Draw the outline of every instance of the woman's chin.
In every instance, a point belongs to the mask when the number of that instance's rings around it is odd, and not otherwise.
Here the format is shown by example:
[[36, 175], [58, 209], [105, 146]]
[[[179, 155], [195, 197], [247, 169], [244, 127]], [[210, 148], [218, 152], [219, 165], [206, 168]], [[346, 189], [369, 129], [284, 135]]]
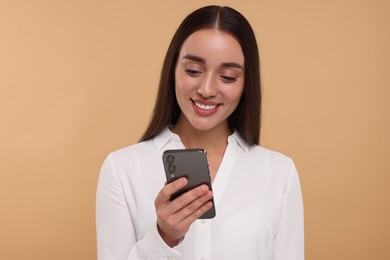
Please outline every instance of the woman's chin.
[[[207, 131], [216, 129], [220, 127], [222, 127], [223, 123], [219, 123], [207, 121], [208, 122], [200, 121], [192, 121], [190, 123], [192, 127], [193, 128], [200, 131]], [[227, 127], [227, 124], [226, 125]]]

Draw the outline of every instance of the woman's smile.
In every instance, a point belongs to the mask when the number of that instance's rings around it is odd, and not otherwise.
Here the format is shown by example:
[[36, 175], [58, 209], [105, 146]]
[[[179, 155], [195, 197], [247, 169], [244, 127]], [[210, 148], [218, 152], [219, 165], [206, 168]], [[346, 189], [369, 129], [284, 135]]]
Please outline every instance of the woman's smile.
[[210, 102], [205, 101], [201, 100], [198, 99], [194, 100], [191, 99], [194, 111], [200, 116], [207, 117], [205, 116], [210, 116], [215, 113], [217, 112], [218, 108], [220, 105], [220, 103]]

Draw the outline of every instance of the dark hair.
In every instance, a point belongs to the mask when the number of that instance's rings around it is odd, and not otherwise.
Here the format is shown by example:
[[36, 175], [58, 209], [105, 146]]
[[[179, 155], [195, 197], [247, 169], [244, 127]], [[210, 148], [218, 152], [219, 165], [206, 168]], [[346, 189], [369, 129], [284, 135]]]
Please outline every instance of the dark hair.
[[216, 29], [230, 34], [236, 38], [242, 49], [245, 61], [244, 68], [244, 89], [239, 104], [233, 113], [229, 116], [228, 121], [230, 129], [237, 130], [245, 141], [250, 145], [259, 144], [260, 131], [261, 125], [261, 93], [260, 72], [258, 47], [254, 33], [249, 23], [244, 16], [237, 11], [229, 7], [211, 6], [206, 6], [193, 12], [184, 19], [177, 30], [170, 44], [163, 64], [157, 97], [151, 121], [140, 141], [144, 141], [152, 138], [159, 134], [167, 125], [176, 124], [181, 111], [176, 99], [175, 90], [175, 70], [177, 59], [184, 41], [194, 32], [201, 29]]

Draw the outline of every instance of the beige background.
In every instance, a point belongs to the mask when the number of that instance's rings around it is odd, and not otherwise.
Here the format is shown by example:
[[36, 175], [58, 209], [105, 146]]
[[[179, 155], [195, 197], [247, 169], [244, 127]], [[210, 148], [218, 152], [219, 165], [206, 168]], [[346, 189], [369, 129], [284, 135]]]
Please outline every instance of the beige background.
[[390, 2], [385, 0], [297, 1], [188, 1], [177, 0], [157, 1], [110, 1], [106, 0], [38, 1], [0, 0], [0, 245], [0, 259], [96, 259], [94, 207], [96, 184], [101, 163], [109, 152], [137, 141], [148, 122], [154, 101], [162, 60], [171, 37], [179, 23], [188, 13], [198, 7], [212, 3], [231, 5], [239, 10], [250, 20], [257, 35], [261, 51], [264, 92], [264, 121], [262, 140], [263, 146], [280, 151], [294, 158], [300, 173], [305, 205], [306, 260], [369, 259], [381, 260], [390, 259], [390, 101]]

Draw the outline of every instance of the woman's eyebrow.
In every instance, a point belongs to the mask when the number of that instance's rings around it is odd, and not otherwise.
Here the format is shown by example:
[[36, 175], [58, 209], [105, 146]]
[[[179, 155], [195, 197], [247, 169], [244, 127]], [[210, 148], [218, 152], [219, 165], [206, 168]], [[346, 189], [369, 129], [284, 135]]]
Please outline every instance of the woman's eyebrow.
[[221, 67], [226, 68], [237, 68], [243, 70], [243, 66], [237, 63], [233, 62], [226, 62], [228, 63], [223, 63], [222, 62]]
[[[205, 64], [206, 64], [206, 60], [198, 56], [188, 54], [188, 55], [183, 56], [182, 60], [183, 59], [187, 59], [198, 63]], [[237, 68], [243, 70], [243, 66], [238, 63], [234, 62], [224, 62], [226, 63], [222, 63], [221, 66], [223, 68]]]
[[206, 62], [204, 61], [206, 60], [198, 56], [192, 55], [186, 55], [181, 59], [186, 59], [191, 60], [195, 62], [202, 63], [200, 64], [205, 64]]

